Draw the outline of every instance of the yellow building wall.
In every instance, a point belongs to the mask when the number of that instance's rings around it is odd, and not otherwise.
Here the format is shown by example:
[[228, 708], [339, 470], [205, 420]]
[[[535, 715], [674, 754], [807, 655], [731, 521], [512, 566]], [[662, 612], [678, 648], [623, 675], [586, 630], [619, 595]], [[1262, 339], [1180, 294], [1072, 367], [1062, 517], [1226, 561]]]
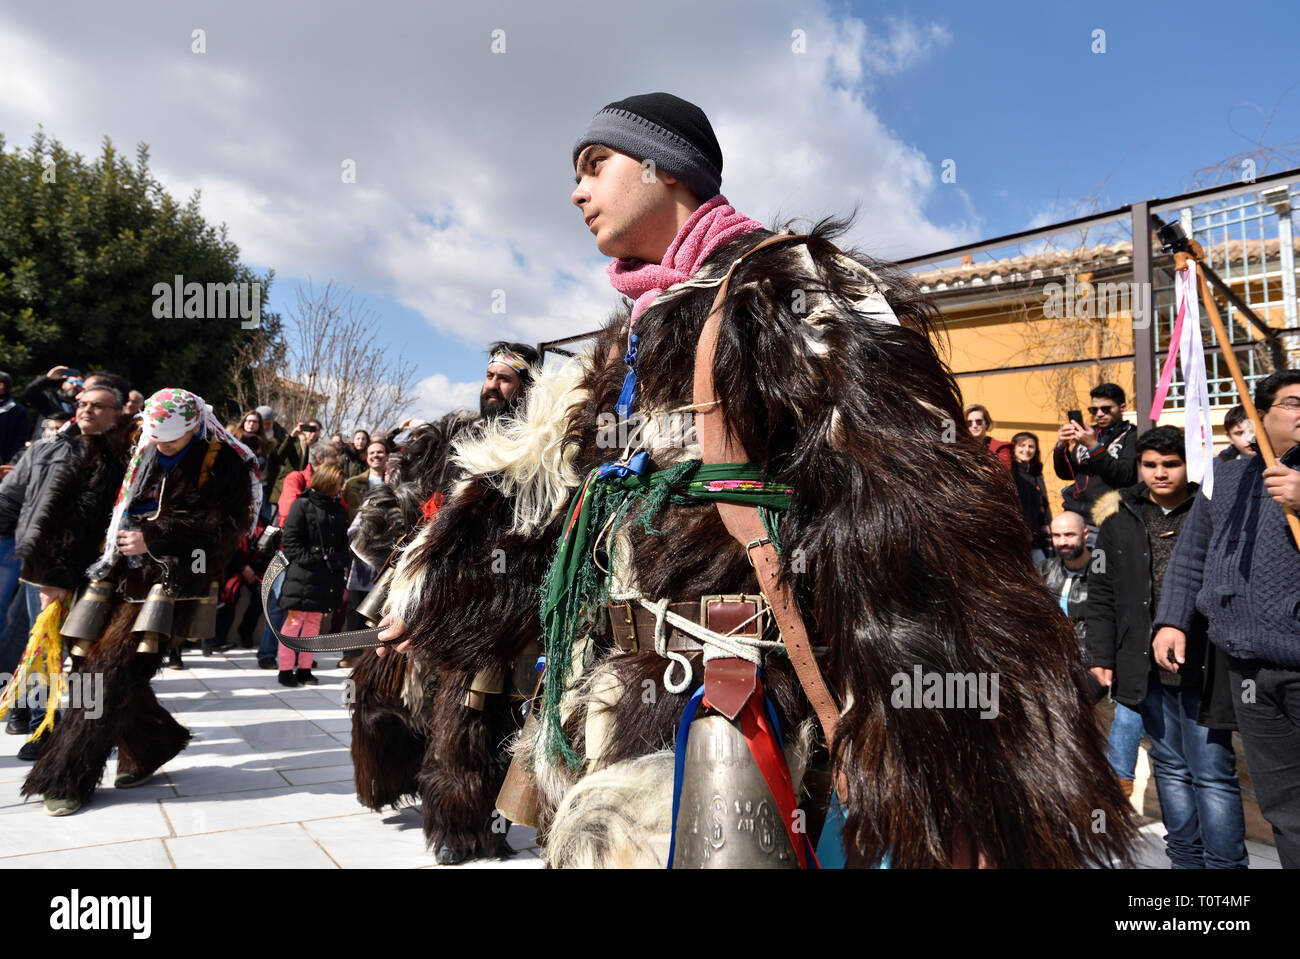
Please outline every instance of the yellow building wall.
[[[1044, 296], [996, 299], [1000, 291], [990, 288], [990, 301], [976, 306], [944, 310], [944, 323], [939, 348], [957, 378], [964, 405], [980, 403], [987, 407], [995, 424], [991, 432], [997, 439], [1008, 440], [1017, 432], [1028, 431], [1036, 434], [1047, 473], [1051, 475], [1050, 452], [1068, 409], [1080, 409], [1088, 423], [1089, 390], [1099, 382], [1115, 382], [1124, 389], [1128, 399], [1124, 418], [1144, 431], [1154, 425], [1184, 426], [1182, 410], [1164, 412], [1158, 424], [1149, 419], [1149, 411], [1133, 409], [1136, 386], [1133, 360], [1107, 361], [1107, 357], [1130, 354], [1135, 350], [1130, 310], [1118, 310], [1114, 316], [1099, 319], [1081, 316], [1055, 318], [1044, 316]], [[1271, 309], [1256, 307], [1256, 312], [1273, 328], [1286, 326], [1279, 282], [1267, 291], [1270, 301], [1279, 305]], [[1081, 360], [1099, 361], [1085, 366], [977, 375], [962, 375], [974, 371]], [[1217, 449], [1223, 449], [1228, 443], [1221, 426], [1227, 407], [1213, 409]], [[1238, 317], [1239, 330], [1248, 328], [1244, 318]], [[1251, 339], [1261, 338], [1250, 326]], [[1261, 296], [1262, 288], [1251, 292]]]

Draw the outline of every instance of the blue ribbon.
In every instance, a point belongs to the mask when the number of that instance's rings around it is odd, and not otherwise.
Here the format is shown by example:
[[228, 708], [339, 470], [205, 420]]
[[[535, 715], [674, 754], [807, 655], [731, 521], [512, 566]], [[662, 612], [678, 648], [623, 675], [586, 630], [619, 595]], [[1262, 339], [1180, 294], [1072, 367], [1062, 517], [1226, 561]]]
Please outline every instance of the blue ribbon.
[[597, 471], [597, 479], [602, 480], [610, 476], [625, 478], [632, 474], [639, 476], [646, 476], [650, 471], [650, 462], [648, 452], [642, 451], [632, 456], [627, 462], [609, 462], [601, 465]]
[[634, 403], [637, 379], [635, 371], [638, 337], [633, 332], [629, 337], [629, 347], [624, 356], [624, 361], [629, 368], [624, 381], [616, 407], [616, 413], [620, 418], [625, 419], [629, 417]]
[[679, 723], [676, 737], [674, 757], [674, 772], [670, 846], [667, 864], [667, 869], [672, 869], [675, 855], [675, 844], [679, 807], [683, 781], [685, 754], [690, 725], [693, 721], [704, 694], [704, 685], [701, 683], [686, 705]]

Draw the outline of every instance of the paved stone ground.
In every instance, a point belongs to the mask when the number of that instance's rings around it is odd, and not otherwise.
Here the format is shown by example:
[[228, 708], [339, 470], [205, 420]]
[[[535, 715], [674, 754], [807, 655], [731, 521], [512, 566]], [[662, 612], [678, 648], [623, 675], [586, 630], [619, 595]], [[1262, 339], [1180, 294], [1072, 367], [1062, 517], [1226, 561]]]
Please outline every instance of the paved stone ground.
[[[77, 868], [293, 867], [300, 868], [541, 868], [533, 830], [512, 826], [508, 840], [518, 852], [513, 858], [470, 862], [458, 867], [437, 867], [425, 850], [417, 809], [371, 813], [355, 799], [349, 750], [350, 722], [343, 700], [345, 670], [316, 669], [321, 686], [287, 689], [278, 685], [275, 671], [258, 669], [253, 651], [237, 650], [207, 659], [187, 652], [185, 671], [163, 670], [154, 681], [159, 698], [195, 735], [189, 746], [146, 785], [128, 791], [111, 788], [116, 762], [111, 760], [96, 799], [73, 817], [54, 818], [44, 815], [38, 801], [22, 801], [18, 789], [31, 764], [16, 760], [19, 736], [0, 739], [0, 867]], [[1144, 826], [1139, 868], [1168, 868], [1159, 821]], [[1274, 848], [1253, 841], [1248, 843], [1253, 868], [1280, 868]]]
[[[0, 740], [0, 867], [144, 867], [439, 868], [425, 850], [418, 809], [374, 813], [361, 806], [354, 794], [349, 747], [351, 725], [343, 699], [346, 670], [315, 669], [321, 685], [288, 689], [277, 684], [275, 671], [258, 669], [254, 651], [236, 650], [207, 659], [187, 651], [184, 671], [163, 670], [153, 681], [159, 698], [195, 736], [187, 748], [146, 785], [130, 790], [113, 790], [114, 758], [92, 803], [72, 817], [47, 817], [36, 800], [22, 801], [18, 789], [31, 764], [16, 760], [19, 736]], [[541, 868], [533, 830], [512, 826], [508, 839], [519, 854], [509, 859], [475, 861], [456, 868]], [[334, 665], [338, 655], [329, 655], [324, 663]]]

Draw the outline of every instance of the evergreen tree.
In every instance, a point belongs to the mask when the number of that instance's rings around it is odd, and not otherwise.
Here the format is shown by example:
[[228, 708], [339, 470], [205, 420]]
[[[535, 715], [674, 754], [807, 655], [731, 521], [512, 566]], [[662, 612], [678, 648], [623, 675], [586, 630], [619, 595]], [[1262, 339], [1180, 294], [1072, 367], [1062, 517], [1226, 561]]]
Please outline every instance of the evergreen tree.
[[[273, 271], [259, 277], [239, 261], [237, 246], [228, 238], [226, 225], [211, 227], [200, 214], [198, 190], [185, 204], [178, 204], [149, 172], [147, 144], [138, 145], [134, 166], [105, 138], [101, 155], [90, 163], [38, 130], [29, 151], [8, 150], [0, 133], [0, 367], [14, 374], [17, 386], [61, 363], [87, 372], [101, 367], [124, 376], [146, 396], [164, 386], [184, 387], [200, 394], [219, 411], [228, 405], [235, 379], [247, 379], [247, 370], [233, 368], [250, 343], [259, 343], [259, 353], [282, 342], [279, 316], [268, 313], [265, 306]], [[156, 317], [157, 284], [171, 285], [179, 274], [185, 283], [260, 283], [261, 328], [242, 329], [240, 318]]]

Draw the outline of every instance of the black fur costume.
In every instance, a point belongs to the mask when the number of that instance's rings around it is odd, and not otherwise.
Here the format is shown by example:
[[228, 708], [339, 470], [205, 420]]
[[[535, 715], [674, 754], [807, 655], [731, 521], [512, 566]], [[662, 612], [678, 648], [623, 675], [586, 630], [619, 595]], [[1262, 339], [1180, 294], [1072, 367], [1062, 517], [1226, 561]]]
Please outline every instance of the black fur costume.
[[[161, 663], [162, 653], [137, 653], [140, 636], [130, 631], [151, 584], [163, 581], [164, 568], [147, 555], [141, 568], [130, 568], [119, 558], [112, 575], [119, 580], [106, 629], [85, 657], [73, 657], [73, 671], [87, 675], [102, 674], [105, 701], [98, 717], [90, 720], [85, 709], [68, 709], [24, 783], [22, 795], [90, 801], [114, 746], [118, 747], [118, 774], [148, 775], [182, 750], [191, 736], [156, 699], [149, 682]], [[237, 548], [241, 535], [247, 531], [252, 505], [247, 464], [231, 447], [220, 443], [205, 482], [199, 484], [210, 443], [197, 437], [167, 476], [156, 520], [143, 519], [139, 525], [151, 555], [167, 561], [171, 591], [177, 600], [204, 598]], [[101, 542], [109, 521], [107, 511], [97, 528]], [[49, 512], [53, 523], [61, 515], [57, 507]], [[75, 496], [78, 489], [72, 483], [64, 495]]]
[[[762, 251], [737, 268], [724, 311], [713, 373], [722, 411], [749, 458], [795, 490], [780, 523], [783, 573], [795, 586], [814, 645], [827, 647], [822, 673], [845, 711], [838, 724], [833, 769], [846, 780], [848, 817], [842, 832], [849, 865], [871, 865], [884, 848], [895, 868], [969, 865], [975, 857], [999, 867], [1076, 867], [1125, 857], [1135, 834], [1130, 810], [1109, 772], [1071, 627], [1036, 576], [1015, 491], [1003, 471], [964, 431], [960, 391], [932, 342], [937, 314], [907, 275], [856, 253], [887, 284], [886, 296], [903, 326], [873, 320], [850, 308], [861, 292], [833, 256], [838, 224], [820, 224], [811, 240]], [[537, 593], [559, 531], [560, 519], [527, 538], [511, 535], [510, 507], [489, 475], [465, 483], [402, 561], [421, 575], [406, 622], [418, 659], [464, 677], [486, 665], [509, 663], [539, 630]], [[711, 506], [668, 507], [655, 523], [659, 536], [629, 525], [632, 565], [644, 596], [677, 600], [715, 593], [759, 592], [748, 560]], [[669, 748], [687, 696], [670, 694], [661, 685], [665, 661], [652, 652], [619, 653], [599, 629], [592, 637], [586, 676], [604, 670], [629, 691], [609, 705], [609, 731], [597, 764], [601, 770]], [[639, 319], [638, 411], [669, 411], [690, 405], [696, 344], [716, 291], [705, 288], [660, 297]], [[429, 744], [419, 782], [426, 802], [459, 819], [479, 849], [490, 848], [488, 791], [464, 779], [464, 753], [509, 733], [507, 716], [459, 714], [451, 705], [435, 713], [466, 734]], [[612, 411], [624, 378], [627, 311], [602, 331], [569, 422], [578, 476], [615, 455], [597, 440], [598, 419]], [[979, 719], [979, 709], [894, 709], [891, 678], [918, 665], [927, 673], [994, 673], [1000, 677], [1000, 712], [994, 719]], [[809, 716], [809, 707], [787, 660], [772, 655], [764, 665], [765, 684], [787, 729]], [[697, 277], [717, 276], [767, 234], [760, 231], [717, 251]], [[569, 739], [582, 754], [589, 701], [579, 701], [564, 723]], [[574, 781], [540, 745], [532, 754], [539, 780]], [[486, 558], [499, 546], [509, 558], [511, 576], [491, 576]], [[658, 469], [684, 457], [681, 450], [651, 448]], [[543, 789], [543, 818], [564, 804], [562, 795]], [[797, 292], [834, 308], [796, 312]], [[605, 823], [592, 821], [592, 844], [606, 842]], [[657, 688], [651, 703], [637, 693], [646, 681]], [[1105, 814], [1106, 831], [1093, 831], [1097, 810]]]
[[[499, 850], [503, 835], [479, 827], [489, 818], [505, 767], [504, 744], [514, 730], [505, 698], [493, 695], [484, 712], [461, 705], [475, 670], [465, 675], [459, 663], [397, 655], [379, 656], [367, 649], [354, 669], [352, 754], [358, 799], [375, 811], [406, 798], [420, 798], [428, 846], [450, 860]], [[432, 424], [419, 428], [405, 450], [399, 469], [403, 479], [394, 487], [380, 487], [369, 495], [359, 511], [360, 525], [351, 547], [367, 562], [378, 569], [403, 536], [417, 526], [422, 505], [430, 496], [447, 489], [457, 473], [450, 461], [453, 443], [470, 431], [479, 418], [455, 412]], [[478, 533], [460, 530], [469, 540], [456, 539], [446, 560], [456, 564]], [[503, 504], [498, 520], [508, 524], [513, 513]], [[441, 529], [443, 512], [439, 513], [433, 524]], [[479, 519], [477, 510], [467, 514]]]

